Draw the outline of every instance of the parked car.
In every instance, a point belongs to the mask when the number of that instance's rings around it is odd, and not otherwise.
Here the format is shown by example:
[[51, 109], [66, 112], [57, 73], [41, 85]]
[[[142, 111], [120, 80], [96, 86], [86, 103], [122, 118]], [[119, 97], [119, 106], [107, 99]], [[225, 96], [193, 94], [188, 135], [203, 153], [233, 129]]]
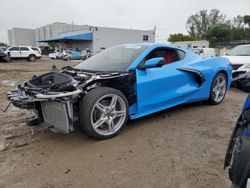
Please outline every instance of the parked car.
[[0, 50], [4, 51], [8, 51], [8, 47], [2, 46], [0, 46]]
[[66, 55], [62, 53], [63, 52], [57, 51], [49, 54], [49, 58], [54, 59], [60, 59], [64, 56], [62, 55]]
[[[250, 187], [250, 95], [248, 95], [248, 96], [243, 107], [243, 109], [240, 116], [237, 121], [234, 129], [232, 133], [231, 138], [229, 142], [228, 147], [225, 158], [224, 169], [227, 168], [229, 169], [229, 177], [232, 183], [232, 188], [246, 188]], [[250, 89], [250, 88], [246, 89], [248, 90], [245, 90], [247, 93]], [[250, 79], [247, 80], [250, 82]]]
[[77, 51], [70, 51], [70, 52], [66, 54], [61, 58], [64, 60], [80, 60], [81, 58], [81, 52]]
[[5, 50], [0, 48], [0, 62], [9, 62], [11, 59], [8, 52], [5, 53], [4, 51]]
[[67, 133], [73, 130], [75, 126], [79, 124], [83, 131], [88, 135], [97, 139], [105, 139], [110, 138], [118, 134], [125, 125], [128, 118], [134, 119], [148, 115], [180, 104], [206, 100], [215, 105], [222, 102], [231, 83], [232, 69], [229, 62], [226, 58], [217, 57], [204, 59], [189, 51], [177, 48], [169, 45], [153, 44], [127, 44], [116, 46], [105, 50], [93, 56], [79, 64], [73, 67], [64, 67], [59, 73], [54, 66], [52, 71], [33, 78], [20, 84], [15, 91], [8, 92], [8, 98], [16, 107], [33, 110], [37, 117], [34, 122], [44, 122], [50, 126], [50, 130]]
[[224, 56], [222, 56], [228, 58], [231, 64], [233, 69], [233, 73], [234, 83], [237, 87], [247, 89], [248, 87], [249, 82], [246, 81], [248, 76], [250, 75], [250, 44], [248, 45], [241, 45], [237, 46]]
[[10, 57], [13, 59], [28, 59], [26, 60], [31, 61], [33, 62], [42, 57], [41, 55], [41, 51], [40, 49], [36, 47], [23, 46], [19, 46], [17, 47], [12, 47], [8, 48], [9, 54], [10, 52]]
[[196, 48], [192, 49], [193, 52], [198, 55], [202, 56], [204, 58], [212, 57], [216, 56], [215, 49], [213, 48]]
[[[82, 51], [81, 54], [81, 58], [79, 59], [85, 60], [89, 58], [93, 55], [90, 50], [91, 49], [86, 48], [88, 49]], [[101, 51], [101, 50], [97, 52], [95, 53], [97, 53]]]

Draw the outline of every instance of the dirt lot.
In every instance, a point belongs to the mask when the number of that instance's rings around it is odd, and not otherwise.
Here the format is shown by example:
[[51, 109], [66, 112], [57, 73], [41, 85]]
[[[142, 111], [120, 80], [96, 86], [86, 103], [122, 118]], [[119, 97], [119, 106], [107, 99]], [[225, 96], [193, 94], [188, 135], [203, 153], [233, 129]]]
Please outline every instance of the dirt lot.
[[215, 106], [211, 106], [205, 103], [198, 103], [180, 106], [137, 120], [129, 122], [120, 135], [112, 139], [103, 141], [96, 141], [87, 137], [79, 130], [67, 135], [51, 133], [47, 130], [42, 128], [33, 128], [27, 127], [25, 122], [27, 117], [27, 113], [12, 106], [6, 113], [1, 112], [8, 103], [5, 96], [7, 91], [13, 88], [16, 83], [29, 78], [33, 75], [48, 71], [54, 63], [59, 67], [75, 64], [77, 62], [67, 62], [47, 60], [40, 60], [34, 63], [23, 61], [13, 62], [8, 64], [4, 63], [0, 64], [0, 142], [0, 187], [30, 187], [34, 188], [57, 187], [108, 187], [178, 187], [182, 188], [195, 187], [216, 187], [220, 188], [229, 187], [230, 183], [228, 179], [227, 172], [223, 170], [223, 160], [228, 141], [235, 122], [240, 112], [246, 94], [234, 89], [230, 90], [222, 104]]

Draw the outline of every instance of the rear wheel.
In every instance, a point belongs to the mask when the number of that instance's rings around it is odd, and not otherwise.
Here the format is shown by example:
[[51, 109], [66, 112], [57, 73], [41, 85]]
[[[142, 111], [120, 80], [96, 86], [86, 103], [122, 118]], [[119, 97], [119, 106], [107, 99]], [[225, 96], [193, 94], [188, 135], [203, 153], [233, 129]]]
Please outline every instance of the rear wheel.
[[79, 120], [80, 126], [87, 135], [96, 139], [105, 139], [110, 138], [115, 136], [119, 133], [126, 123], [128, 118], [128, 103], [126, 97], [119, 91], [115, 89], [106, 87], [100, 87], [92, 90], [85, 96], [83, 98], [80, 103], [79, 114]]
[[29, 61], [34, 62], [37, 60], [36, 56], [34, 55], [30, 55], [28, 58]]
[[217, 73], [212, 82], [211, 88], [210, 90], [210, 94], [209, 101], [210, 103], [215, 105], [221, 103], [223, 100], [226, 94], [227, 86], [227, 80], [226, 75], [222, 73]]

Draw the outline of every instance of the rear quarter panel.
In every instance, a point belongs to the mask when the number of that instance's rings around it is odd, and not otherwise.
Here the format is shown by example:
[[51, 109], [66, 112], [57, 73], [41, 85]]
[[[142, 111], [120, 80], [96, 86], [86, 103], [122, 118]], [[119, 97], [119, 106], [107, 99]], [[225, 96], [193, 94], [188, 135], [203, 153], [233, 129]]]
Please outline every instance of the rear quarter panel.
[[191, 98], [190, 97], [190, 101], [197, 99], [195, 98], [199, 99], [200, 97], [204, 98], [208, 98], [210, 93], [211, 85], [214, 78], [217, 73], [222, 72], [226, 73], [227, 79], [228, 85], [227, 83], [227, 88], [229, 88], [231, 84], [232, 80], [232, 68], [229, 62], [226, 58], [220, 57], [211, 57], [213, 58], [208, 58], [195, 61], [191, 62], [185, 66], [183, 67], [188, 68], [198, 70], [203, 74], [205, 78], [205, 82], [200, 86], [199, 92]]

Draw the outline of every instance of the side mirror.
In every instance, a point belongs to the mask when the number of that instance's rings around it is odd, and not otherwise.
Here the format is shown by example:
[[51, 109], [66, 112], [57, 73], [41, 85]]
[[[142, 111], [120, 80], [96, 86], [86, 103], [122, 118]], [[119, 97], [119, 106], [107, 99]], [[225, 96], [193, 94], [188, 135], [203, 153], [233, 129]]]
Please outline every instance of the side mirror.
[[157, 58], [153, 58], [146, 61], [143, 67], [143, 69], [152, 68], [156, 67], [160, 67], [164, 65], [165, 59], [163, 57], [159, 57]]

